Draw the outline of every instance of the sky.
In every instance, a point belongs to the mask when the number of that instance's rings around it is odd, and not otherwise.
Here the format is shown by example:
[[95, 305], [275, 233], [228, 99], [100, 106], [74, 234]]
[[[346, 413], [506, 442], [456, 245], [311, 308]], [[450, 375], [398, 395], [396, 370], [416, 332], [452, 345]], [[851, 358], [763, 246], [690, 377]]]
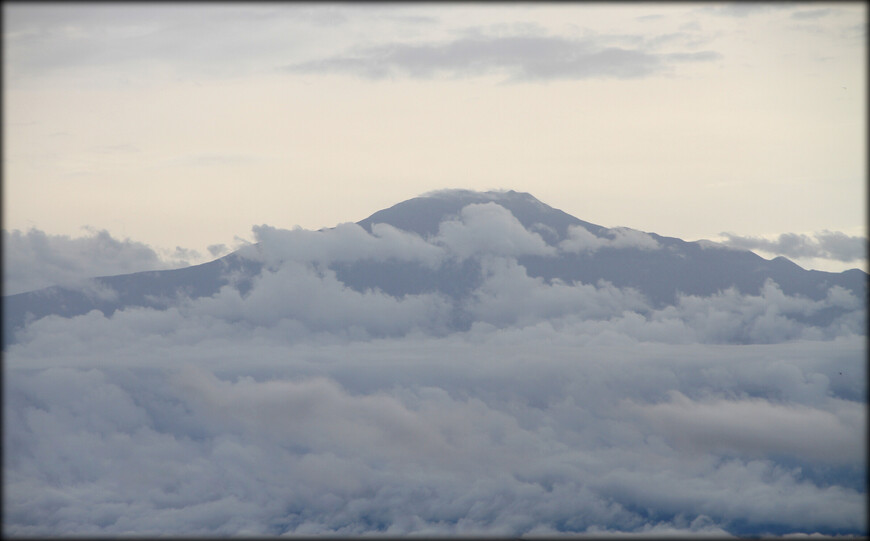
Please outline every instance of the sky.
[[[3, 3], [3, 292], [18, 294], [55, 284], [110, 304], [138, 291], [133, 277], [124, 292], [85, 278], [196, 264], [235, 251], [263, 267], [255, 277], [233, 272], [212, 296], [151, 298], [156, 305], [27, 320], [3, 351], [3, 536], [380, 534], [533, 536], [634, 534], [661, 536], [867, 535], [867, 296], [823, 280], [813, 296], [793, 295], [771, 279], [756, 291], [722, 290], [708, 296], [678, 294], [672, 304], [657, 305], [633, 288], [530, 277], [521, 260], [625, 248], [656, 258], [671, 247], [644, 232], [698, 241], [702, 250], [739, 248], [788, 257], [809, 269], [866, 268], [866, 6], [861, 3], [342, 4]], [[578, 225], [553, 242], [493, 201], [466, 205], [427, 238], [380, 223], [366, 230], [353, 223], [403, 200], [444, 188], [523, 191], [586, 222], [613, 228], [602, 233]], [[466, 282], [399, 296], [351, 285], [337, 269], [356, 264], [461, 271]], [[21, 297], [43, 306], [58, 300], [49, 290]]]
[[361, 220], [376, 211], [437, 188], [512, 189], [528, 193], [583, 220], [608, 227], [622, 226], [689, 240], [710, 239], [757, 251], [763, 256], [786, 255], [806, 268], [836, 271], [866, 267], [866, 7], [863, 3], [731, 4], [652, 3], [576, 4], [281, 4], [46, 4], [12, 2], [3, 4], [3, 245], [22, 239], [64, 244], [134, 245], [150, 251], [151, 268], [203, 262], [254, 239], [254, 226], [315, 229]]

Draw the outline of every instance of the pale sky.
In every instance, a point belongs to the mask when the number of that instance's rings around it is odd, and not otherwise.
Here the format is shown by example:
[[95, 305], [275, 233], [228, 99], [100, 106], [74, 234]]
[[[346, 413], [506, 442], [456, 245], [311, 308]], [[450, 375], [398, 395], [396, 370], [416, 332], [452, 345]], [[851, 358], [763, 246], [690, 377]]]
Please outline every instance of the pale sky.
[[[86, 226], [163, 249], [187, 248], [208, 257], [207, 246], [252, 238], [252, 225], [314, 229], [362, 219], [378, 210], [437, 188], [510, 189], [526, 192], [581, 219], [604, 226], [624, 226], [688, 240], [737, 238], [746, 243], [782, 240], [781, 235], [804, 235], [809, 239], [866, 237], [866, 7], [864, 3], [729, 4], [298, 4], [3, 4], [3, 229], [39, 229], [51, 235], [83, 236]], [[804, 267], [835, 271], [866, 266], [866, 260], [792, 258]]]

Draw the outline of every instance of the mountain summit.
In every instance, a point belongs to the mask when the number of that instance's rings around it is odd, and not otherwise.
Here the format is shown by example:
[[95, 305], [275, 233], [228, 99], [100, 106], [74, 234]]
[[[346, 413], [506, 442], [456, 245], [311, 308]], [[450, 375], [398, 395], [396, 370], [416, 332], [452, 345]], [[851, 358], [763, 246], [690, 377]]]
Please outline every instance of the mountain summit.
[[434, 191], [400, 203], [376, 213], [357, 223], [370, 232], [372, 224], [383, 223], [426, 237], [436, 234], [442, 221], [447, 217], [457, 215], [467, 205], [475, 204], [494, 203], [508, 209], [526, 229], [532, 228], [537, 224], [547, 227], [534, 229], [549, 242], [565, 237], [568, 226], [579, 225], [598, 235], [604, 228], [581, 220], [545, 204], [528, 193], [512, 191], [495, 191], [479, 192], [461, 189], [451, 189]]
[[[632, 287], [644, 293], [658, 306], [673, 303], [677, 294], [708, 295], [733, 287], [745, 294], [757, 294], [766, 280], [773, 279], [787, 295], [801, 295], [817, 300], [824, 297], [827, 288], [838, 284], [864, 299], [866, 292], [867, 274], [857, 269], [836, 273], [806, 270], [783, 257], [767, 260], [749, 251], [730, 248], [707, 241], [686, 242], [680, 239], [623, 228], [608, 228], [587, 222], [549, 206], [527, 193], [512, 191], [477, 192], [466, 190], [442, 190], [413, 198], [376, 213], [358, 223], [371, 233], [372, 224], [383, 223], [427, 237], [435, 235], [443, 222], [469, 205], [491, 203], [504, 207], [529, 231], [539, 235], [550, 245], [562, 247], [557, 257], [538, 255], [520, 255], [518, 260], [531, 276], [566, 282], [596, 283], [603, 279], [619, 287]], [[388, 286], [369, 281], [368, 287]]]
[[[212, 297], [228, 286], [244, 297], [272, 267], [286, 259], [331, 273], [340, 284], [357, 292], [378, 291], [399, 299], [411, 295], [436, 295], [453, 305], [451, 328], [466, 329], [476, 317], [466, 309], [472, 300], [488, 293], [481, 289], [491, 276], [493, 258], [514, 262], [517, 272], [547, 284], [606, 284], [640, 294], [651, 310], [675, 304], [684, 296], [710, 296], [732, 288], [744, 295], [758, 295], [770, 280], [786, 295], [798, 295], [817, 302], [828, 298], [832, 287], [839, 287], [863, 302], [866, 297], [867, 274], [857, 269], [836, 273], [806, 270], [782, 257], [767, 260], [751, 252], [702, 241], [692, 242], [626, 228], [608, 228], [589, 223], [549, 206], [527, 193], [492, 191], [445, 190], [425, 194], [377, 212], [355, 224], [345, 224], [319, 231], [291, 231], [262, 228], [260, 242], [214, 261], [193, 267], [95, 278], [80, 288], [58, 286], [4, 297], [3, 345], [15, 342], [15, 334], [31, 322], [49, 315], [72, 317], [96, 309], [108, 315], [126, 307], [136, 306], [165, 309], [186, 298]], [[813, 324], [828, 324], [842, 312], [834, 306], [804, 317]]]

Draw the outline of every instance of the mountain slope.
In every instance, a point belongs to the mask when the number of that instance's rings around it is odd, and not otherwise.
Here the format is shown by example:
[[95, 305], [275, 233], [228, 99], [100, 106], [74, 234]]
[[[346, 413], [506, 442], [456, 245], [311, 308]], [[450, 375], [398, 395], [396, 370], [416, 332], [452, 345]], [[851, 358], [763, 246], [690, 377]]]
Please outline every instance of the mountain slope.
[[[817, 300], [824, 297], [829, 286], [840, 285], [864, 299], [866, 288], [867, 274], [857, 269], [836, 273], [808, 271], [781, 257], [767, 260], [749, 251], [717, 247], [711, 243], [690, 242], [649, 233], [662, 249], [652, 250], [630, 247], [606, 247], [578, 253], [563, 253], [558, 257], [529, 255], [517, 258], [531, 276], [572, 282], [593, 283], [604, 279], [619, 287], [633, 287], [642, 292], [658, 306], [674, 302], [677, 294], [710, 295], [733, 286], [745, 294], [756, 294], [767, 279], [773, 279], [788, 295], [801, 295]], [[567, 239], [569, 226], [581, 226], [597, 237], [607, 235], [610, 230], [578, 219], [543, 203], [526, 193], [508, 192], [474, 192], [452, 189], [412, 199], [376, 213], [358, 223], [370, 231], [373, 223], [384, 223], [428, 237], [436, 234], [442, 219], [455, 215], [467, 204], [491, 202], [504, 206], [528, 229], [540, 234], [548, 244], [555, 245]], [[340, 272], [343, 281], [358, 288], [377, 287], [396, 295], [426, 290], [422, 269], [419, 289], [396, 287], [396, 274], [388, 266], [361, 262], [343, 267]], [[456, 272], [442, 281], [461, 280], [465, 272]], [[414, 266], [404, 266], [403, 272], [415, 272]]]

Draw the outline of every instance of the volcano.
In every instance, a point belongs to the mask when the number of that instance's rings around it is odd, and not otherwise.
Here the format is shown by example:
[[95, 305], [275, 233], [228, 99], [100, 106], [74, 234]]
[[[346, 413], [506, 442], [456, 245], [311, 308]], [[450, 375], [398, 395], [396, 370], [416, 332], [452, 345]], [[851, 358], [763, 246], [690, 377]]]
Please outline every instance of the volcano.
[[[857, 268], [839, 273], [806, 270], [782, 256], [768, 260], [746, 250], [735, 249], [707, 241], [691, 242], [627, 228], [609, 228], [586, 222], [542, 202], [526, 192], [445, 190], [425, 194], [379, 211], [361, 221], [311, 233], [313, 241], [339, 229], [360, 237], [382, 238], [384, 224], [446, 254], [435, 262], [402, 257], [400, 247], [391, 257], [357, 251], [353, 257], [338, 257], [316, 263], [332, 273], [347, 287], [360, 292], [375, 290], [397, 297], [427, 293], [441, 295], [455, 305], [452, 327], [461, 330], [474, 322], [462, 309], [463, 303], [482, 285], [485, 275], [484, 262], [498, 246], [531, 276], [549, 283], [594, 284], [604, 282], [640, 293], [654, 309], [677, 303], [681, 295], [708, 296], [733, 288], [744, 294], [757, 295], [767, 281], [774, 281], [785, 295], [799, 295], [814, 300], [822, 300], [835, 285], [865, 301], [868, 275]], [[58, 286], [3, 297], [3, 346], [15, 343], [15, 335], [30, 322], [49, 316], [74, 317], [97, 309], [107, 316], [127, 307], [166, 309], [185, 300], [213, 296], [225, 287], [236, 288], [243, 297], [276, 257], [266, 243], [260, 242], [210, 262], [185, 268], [92, 278], [78, 287]], [[826, 325], [843, 311], [833, 306], [806, 316], [808, 324]]]

